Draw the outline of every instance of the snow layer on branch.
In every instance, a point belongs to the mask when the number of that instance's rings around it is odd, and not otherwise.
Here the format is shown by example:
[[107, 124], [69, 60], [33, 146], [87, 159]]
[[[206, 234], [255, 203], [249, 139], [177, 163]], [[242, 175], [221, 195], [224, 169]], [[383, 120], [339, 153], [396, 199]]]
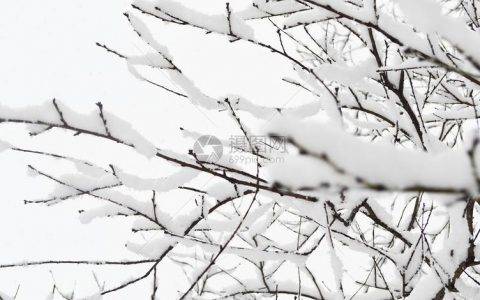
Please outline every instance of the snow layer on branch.
[[[246, 24], [243, 20], [239, 18], [232, 12], [229, 19], [226, 10], [225, 14], [217, 15], [210, 15], [202, 13], [187, 7], [175, 1], [167, 0], [159, 0], [155, 2], [156, 15], [160, 15], [165, 16], [169, 19], [180, 20], [210, 31], [222, 34], [228, 34], [232, 33], [246, 39], [254, 39], [254, 32], [252, 28]], [[141, 6], [143, 1], [138, 1], [134, 4]]]
[[[275, 180], [293, 187], [299, 187], [311, 185], [317, 180], [317, 185], [323, 182], [352, 186], [355, 178], [359, 177], [372, 184], [380, 184], [390, 189], [403, 189], [418, 186], [426, 186], [434, 188], [453, 188], [474, 191], [475, 186], [468, 158], [465, 152], [461, 150], [446, 150], [437, 154], [430, 154], [420, 151], [400, 149], [396, 148], [392, 145], [380, 143], [374, 144], [366, 142], [347, 133], [340, 129], [324, 124], [303, 123], [285, 119], [272, 125], [268, 132], [292, 138], [300, 145], [317, 156], [290, 156], [290, 163], [278, 164], [270, 167], [270, 171]], [[337, 173], [331, 166], [318, 157], [323, 155], [327, 155], [330, 161], [348, 174], [343, 177], [340, 173], [332, 178], [332, 174]], [[302, 176], [297, 176], [298, 173], [291, 170], [300, 170]], [[310, 174], [313, 179], [304, 174]]]
[[[183, 89], [193, 103], [207, 109], [212, 110], [225, 109], [230, 110], [230, 108], [223, 100], [225, 99], [218, 100], [207, 95], [197, 88], [193, 82], [182, 73], [176, 71], [168, 72], [171, 79]], [[260, 119], [266, 119], [271, 118], [272, 114], [276, 114], [280, 111], [276, 108], [258, 105], [240, 96], [234, 95], [227, 95], [226, 98], [228, 98], [233, 109], [236, 110], [249, 112], [252, 115]], [[311, 103], [292, 108], [285, 108], [280, 110], [282, 114], [300, 118], [304, 118], [316, 114], [320, 108], [319, 103]]]
[[[282, 113], [283, 115], [300, 118], [304, 118], [316, 114], [319, 110], [321, 106], [319, 103], [314, 102], [296, 107], [279, 109], [277, 108], [258, 105], [240, 96], [234, 95], [227, 95], [231, 105], [234, 110], [245, 111], [260, 119], [267, 119], [271, 118], [272, 114]], [[209, 110], [214, 110], [223, 109], [230, 110], [230, 107], [224, 102], [225, 98], [218, 100], [207, 95], [197, 88], [193, 82], [182, 73], [176, 71], [172, 71], [167, 73], [174, 82], [183, 89], [193, 103]]]
[[449, 120], [478, 119], [478, 112], [476, 108], [472, 107], [461, 107], [463, 108], [455, 109], [453, 108], [447, 111], [441, 110], [435, 110], [434, 113], [425, 115], [424, 120], [428, 122], [429, 121], [438, 121]]
[[156, 147], [133, 128], [131, 124], [126, 121], [121, 119], [115, 115], [105, 112], [104, 114], [107, 120], [108, 128], [112, 136], [117, 137], [122, 140], [133, 145], [136, 151], [148, 157], [153, 157], [157, 152]]
[[152, 157], [157, 152], [155, 146], [142, 136], [139, 132], [134, 129], [130, 123], [106, 111], [102, 111], [105, 119], [106, 127], [98, 112], [93, 112], [89, 114], [84, 114], [78, 113], [63, 105], [59, 105], [62, 111], [64, 118], [69, 126], [105, 135], [109, 134], [113, 137], [126, 143], [133, 146], [139, 153], [148, 157]]
[[98, 196], [100, 200], [108, 202], [107, 204], [97, 209], [93, 209], [91, 213], [86, 212], [83, 220], [87, 222], [94, 218], [109, 215], [116, 212], [117, 213], [134, 214], [138, 212], [150, 217], [153, 218], [153, 213], [151, 207], [151, 203], [145, 202], [140, 201], [131, 196], [118, 191], [112, 190], [100, 190], [98, 191], [92, 192], [92, 195]]
[[408, 21], [420, 30], [426, 33], [431, 34], [437, 33], [448, 40], [462, 51], [468, 56], [473, 58], [476, 62], [480, 62], [480, 54], [477, 52], [480, 47], [480, 39], [477, 33], [469, 29], [462, 20], [443, 15], [439, 4], [431, 0], [402, 0], [397, 2]]
[[315, 78], [312, 74], [297, 66], [294, 66], [295, 70], [300, 77], [301, 77], [303, 81], [307, 82], [314, 91], [317, 96], [324, 96], [321, 100], [321, 106], [325, 111], [327, 115], [331, 120], [331, 121], [341, 127], [342, 120], [340, 112], [336, 100], [328, 91], [323, 92], [327, 87], [322, 87], [318, 82], [317, 78]]
[[149, 54], [134, 56], [129, 56], [127, 60], [128, 63], [132, 65], [140, 65], [149, 66], [155, 68], [172, 68], [172, 65], [161, 55], [154, 53], [147, 53]]
[[[275, 202], [271, 202], [259, 208], [254, 220], [249, 226], [248, 231], [249, 236], [252, 238], [259, 234], [263, 234], [268, 228], [273, 221], [283, 210], [279, 209], [275, 214], [271, 209], [274, 203]], [[271, 213], [268, 213], [269, 210], [271, 210]]]
[[101, 291], [100, 291], [96, 293], [91, 295], [84, 298], [82, 299], [87, 300], [99, 300], [103, 299], [103, 294], [102, 296]]
[[[238, 195], [243, 195], [249, 188], [239, 185], [236, 187], [229, 182], [227, 181], [221, 180], [223, 181], [213, 184], [206, 188], [206, 191], [208, 195], [220, 201], [231, 197], [237, 197]], [[237, 193], [238, 190], [238, 194]]]
[[79, 219], [82, 224], [87, 224], [98, 218], [104, 218], [110, 216], [114, 216], [119, 214], [126, 215], [134, 215], [135, 213], [128, 209], [120, 207], [114, 204], [106, 204], [99, 207], [85, 210], [80, 213]]
[[286, 29], [302, 25], [306, 25], [323, 21], [333, 18], [337, 16], [336, 14], [325, 10], [324, 9], [314, 8], [315, 9], [307, 10], [295, 13], [286, 18], [283, 24], [284, 28]]
[[[62, 114], [64, 120], [67, 125], [73, 127], [81, 129], [92, 132], [97, 132], [102, 134], [106, 133], [103, 123], [102, 119], [100, 117], [98, 110], [87, 113], [80, 113], [72, 109], [68, 106], [59, 101], [56, 101], [58, 107]], [[50, 110], [56, 113], [55, 106], [50, 102]], [[63, 121], [61, 121], [57, 122], [63, 124]]]
[[243, 222], [243, 226], [246, 227], [250, 227], [254, 222], [258, 220], [264, 216], [268, 209], [269, 210], [273, 206], [274, 202], [269, 202], [261, 205], [254, 210], [252, 211], [248, 214]]
[[0, 292], [0, 299], [7, 300], [14, 300], [15, 298], [6, 294], [2, 292]]
[[318, 102], [313, 102], [302, 105], [296, 107], [286, 108], [278, 108], [262, 106], [255, 104], [247, 99], [240, 96], [233, 95], [229, 95], [228, 97], [232, 106], [236, 110], [245, 111], [256, 117], [260, 119], [267, 119], [271, 118], [273, 114], [281, 113], [282, 115], [287, 116], [301, 118], [305, 118], [313, 115], [317, 113], [321, 106]]
[[181, 73], [177, 71], [173, 71], [167, 73], [172, 80], [182, 88], [192, 102], [207, 109], [214, 109], [218, 108], [216, 99], [215, 99], [204, 94], [191, 80]]
[[[267, 251], [262, 249], [254, 248], [248, 248], [228, 247], [222, 252], [225, 254], [231, 254], [239, 256], [255, 262], [270, 261], [284, 261], [286, 260], [300, 266], [303, 266], [308, 258], [308, 255], [301, 255], [289, 252], [273, 251]], [[177, 242], [186, 247], [199, 247], [203, 250], [207, 252], [214, 253], [218, 252], [219, 247], [216, 245], [208, 244], [199, 242], [195, 240], [177, 237], [171, 237], [169, 238]]]
[[430, 62], [426, 61], [422, 61], [416, 57], [414, 58], [408, 58], [401, 62], [397, 64], [392, 63], [387, 66], [385, 66], [378, 68], [378, 70], [387, 71], [391, 70], [410, 69], [414, 69], [418, 68], [418, 69], [431, 67], [435, 68], [436, 66]]
[[259, 249], [249, 249], [231, 248], [227, 248], [225, 252], [227, 254], [234, 254], [240, 257], [242, 257], [255, 262], [274, 261], [289, 261], [299, 266], [304, 266], [309, 256], [304, 256], [293, 253], [287, 253], [272, 251], [263, 251]]
[[134, 147], [140, 153], [148, 157], [152, 157], [156, 152], [155, 146], [145, 139], [143, 136], [133, 129], [131, 124], [105, 111], [102, 111], [105, 120], [102, 120], [99, 110], [86, 114], [78, 113], [58, 101], [48, 102], [39, 106], [32, 106], [21, 108], [10, 108], [0, 105], [0, 121], [31, 124], [36, 125], [64, 128], [82, 133], [105, 136], [107, 135]]
[[[55, 189], [52, 193], [51, 196], [58, 198], [77, 193], [81, 190], [82, 191], [87, 191], [95, 189], [99, 187], [105, 186], [109, 186], [118, 183], [118, 180], [112, 176], [105, 176], [99, 177], [85, 176], [82, 174], [75, 173], [73, 174], [64, 174], [58, 178], [63, 184], [56, 185]], [[29, 168], [33, 175], [38, 175], [37, 170]]]
[[166, 47], [158, 43], [156, 39], [155, 39], [150, 31], [147, 26], [140, 18], [133, 14], [127, 14], [126, 16], [133, 27], [137, 34], [141, 35], [143, 40], [146, 42], [164, 58], [163, 63], [171, 68], [171, 65], [165, 59], [172, 59]]
[[376, 72], [377, 68], [375, 60], [371, 57], [372, 58], [366, 60], [355, 66], [348, 66], [345, 64], [340, 62], [336, 62], [332, 64], [323, 64], [318, 67], [314, 70], [317, 75], [322, 78], [329, 80], [336, 81], [347, 86], [359, 86], [360, 82], [369, 77], [374, 78], [378, 77]]
[[199, 173], [199, 171], [193, 169], [187, 168], [182, 168], [181, 170], [170, 175], [162, 178], [142, 178], [138, 176], [124, 172], [116, 167], [116, 174], [120, 181], [126, 186], [134, 189], [144, 191], [155, 190], [159, 192], [165, 192], [176, 188], [190, 181], [196, 177]]
[[436, 294], [439, 290], [443, 288], [443, 284], [442, 283], [435, 272], [435, 271], [429, 268], [427, 271], [427, 274], [423, 275], [420, 280], [415, 286], [408, 298], [410, 300], [415, 300], [434, 299]]
[[97, 178], [102, 177], [110, 173], [106, 171], [106, 170], [100, 167], [82, 160], [76, 159], [72, 159], [72, 161], [79, 172], [90, 177]]
[[0, 140], [0, 153], [13, 147], [12, 146], [12, 145], [4, 141]]
[[459, 266], [467, 259], [468, 253], [468, 249], [470, 242], [470, 234], [467, 220], [464, 216], [465, 212], [465, 202], [458, 202], [449, 206], [447, 211], [449, 218], [449, 233], [444, 242], [441, 249], [433, 254], [444, 270], [452, 277]]
[[15, 120], [25, 120], [38, 121], [46, 123], [53, 123], [58, 124], [60, 121], [59, 115], [57, 113], [53, 108], [54, 108], [51, 102], [47, 102], [40, 105], [31, 106], [24, 108], [11, 108], [0, 104], [0, 120], [4, 120], [8, 121]]
[[[229, 219], [217, 220], [219, 219], [204, 219], [200, 224], [195, 227], [196, 230], [201, 230], [205, 229], [211, 231], [211, 232], [215, 231], [219, 232], [232, 231], [236, 228], [237, 224], [231, 220]], [[234, 218], [233, 221], [235, 221], [239, 219], [240, 218]]]
[[158, 258], [170, 247], [176, 244], [175, 240], [171, 239], [165, 235], [157, 237], [145, 243], [141, 243], [127, 242], [126, 247], [131, 251], [147, 258], [154, 258], [152, 259]]
[[480, 288], [471, 285], [461, 278], [458, 278], [455, 283], [455, 287], [459, 292], [465, 299], [476, 299], [480, 293]]
[[[304, 118], [316, 114], [320, 108], [320, 104], [315, 102], [310, 103], [296, 107], [279, 109], [274, 107], [269, 107], [258, 105], [240, 96], [234, 95], [228, 95], [221, 99], [216, 99], [205, 94], [196, 86], [194, 82], [172, 64], [172, 59], [168, 52], [167, 48], [157, 43], [152, 36], [145, 23], [131, 13], [129, 19], [135, 31], [164, 58], [154, 58], [159, 61], [148, 64], [148, 60], [146, 65], [157, 66], [170, 69], [166, 74], [177, 85], [186, 93], [190, 101], [194, 104], [209, 110], [230, 109], [224, 100], [228, 98], [233, 109], [248, 112], [254, 116], [261, 119], [267, 119], [271, 118], [272, 114], [282, 113], [283, 115], [300, 118]], [[128, 66], [130, 72], [136, 77], [142, 80], [144, 79], [140, 73], [134, 68], [134, 64], [129, 61]], [[136, 58], [134, 62], [138, 60], [138, 63], [144, 63], [144, 58]]]
[[328, 0], [313, 0], [317, 3], [322, 7], [332, 9], [342, 14], [350, 16], [358, 20], [362, 20], [364, 22], [373, 22], [375, 19], [374, 10], [372, 6], [372, 1], [363, 1], [363, 7], [359, 7], [352, 4], [347, 1], [335, 0], [336, 1]]
[[392, 17], [386, 14], [380, 14], [379, 17], [378, 23], [381, 28], [389, 29], [388, 32], [391, 32], [392, 36], [393, 36], [399, 40], [405, 45], [418, 50], [424, 53], [430, 53], [429, 45], [427, 40], [421, 37], [409, 26], [407, 24], [400, 22]]
[[238, 16], [245, 20], [252, 19], [262, 18], [274, 15], [281, 15], [295, 12], [307, 9], [309, 8], [295, 0], [269, 1], [271, 0], [254, 0], [252, 5], [246, 9], [238, 13]]

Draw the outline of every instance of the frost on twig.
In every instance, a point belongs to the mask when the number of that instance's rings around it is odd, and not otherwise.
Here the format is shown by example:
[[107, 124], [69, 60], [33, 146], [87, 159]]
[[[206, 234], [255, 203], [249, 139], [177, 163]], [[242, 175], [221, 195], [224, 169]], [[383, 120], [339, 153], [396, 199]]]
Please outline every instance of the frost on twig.
[[[96, 201], [96, 207], [85, 206], [80, 212], [81, 222], [93, 222], [99, 218], [132, 218], [132, 238], [125, 246], [141, 258], [131, 261], [31, 261], [1, 265], [5, 268], [51, 264], [115, 265], [126, 268], [131, 265], [142, 265], [143, 273], [125, 281], [101, 284], [90, 294], [98, 297], [125, 289], [141, 281], [153, 280], [147, 297], [159, 297], [159, 273], [166, 265], [166, 258], [185, 275], [177, 298], [197, 297], [204, 299], [253, 299], [286, 297], [317, 299], [412, 299], [475, 298], [480, 288], [479, 261], [478, 257], [480, 170], [478, 127], [480, 95], [479, 18], [477, 1], [391, 0], [257, 0], [241, 11], [228, 2], [223, 11], [212, 14], [194, 9], [173, 0], [136, 0], [125, 16], [133, 31], [150, 49], [145, 55], [130, 55], [103, 43], [96, 43], [107, 54], [124, 62], [134, 77], [214, 115], [226, 116], [246, 143], [235, 148], [250, 159], [251, 165], [232, 162], [228, 153], [214, 161], [202, 159], [194, 149], [182, 154], [151, 143], [127, 122], [113, 115], [100, 103], [88, 114], [78, 114], [56, 99], [39, 107], [16, 109], [0, 106], [0, 123], [26, 124], [33, 143], [38, 135], [64, 133], [87, 136], [133, 150], [147, 159], [152, 166], [160, 160], [172, 168], [155, 177], [133, 173], [111, 162], [100, 165], [63, 154], [24, 148], [0, 141], [0, 151], [14, 151], [73, 164], [77, 173], [60, 176], [32, 164], [28, 167], [31, 174], [54, 182], [57, 186], [52, 195], [25, 202], [50, 205], [86, 198]], [[200, 89], [163, 42], [157, 39], [146, 22], [147, 18], [180, 31], [189, 28], [198, 34], [219, 35], [232, 47], [240, 44], [261, 49], [267, 55], [277, 56], [292, 68], [292, 75], [272, 74], [283, 84], [296, 88], [309, 96], [306, 104], [284, 107], [273, 100], [269, 103], [232, 94], [215, 97]], [[279, 162], [271, 152], [262, 151], [254, 141], [256, 134], [286, 143]], [[165, 208], [165, 202], [192, 199], [181, 213], [173, 214]], [[144, 66], [168, 76], [171, 85], [156, 81], [143, 72]], [[189, 143], [205, 134], [194, 128], [180, 128], [183, 136]], [[262, 130], [248, 121], [253, 119], [262, 125]]]

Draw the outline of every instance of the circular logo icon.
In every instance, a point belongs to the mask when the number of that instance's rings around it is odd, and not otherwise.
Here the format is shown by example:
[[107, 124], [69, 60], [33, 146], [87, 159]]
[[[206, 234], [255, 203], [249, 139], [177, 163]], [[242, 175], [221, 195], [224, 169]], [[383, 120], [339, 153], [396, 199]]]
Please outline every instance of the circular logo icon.
[[204, 161], [214, 162], [218, 161], [221, 157], [223, 153], [223, 146], [221, 142], [217, 137], [210, 135], [203, 135], [196, 140], [193, 147], [194, 152], [199, 160]]

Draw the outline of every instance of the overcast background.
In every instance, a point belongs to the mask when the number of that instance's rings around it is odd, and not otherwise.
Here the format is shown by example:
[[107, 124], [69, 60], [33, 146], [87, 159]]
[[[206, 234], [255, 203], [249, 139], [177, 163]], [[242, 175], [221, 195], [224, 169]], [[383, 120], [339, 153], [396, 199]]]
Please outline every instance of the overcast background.
[[[0, 1], [0, 104], [14, 106], [35, 105], [56, 98], [80, 111], [88, 112], [96, 109], [94, 102], [102, 101], [106, 109], [130, 121], [139, 130], [159, 145], [169, 148], [183, 147], [179, 134], [179, 126], [205, 132], [226, 135], [229, 127], [224, 122], [190, 105], [186, 101], [134, 79], [122, 61], [95, 46], [97, 40], [123, 52], [141, 54], [146, 48], [132, 31], [122, 13], [129, 9], [130, 0], [50, 0], [44, 1], [22, 0]], [[27, 164], [33, 164], [45, 170], [59, 168], [50, 160], [41, 160], [37, 157], [4, 151], [0, 156], [0, 264], [31, 260], [62, 259], [124, 259], [137, 257], [122, 247], [131, 236], [130, 223], [124, 219], [95, 221], [85, 225], [80, 223], [77, 211], [83, 206], [78, 203], [53, 207], [23, 206], [23, 200], [43, 198], [53, 191], [51, 183], [43, 179], [27, 176]], [[241, 94], [263, 104], [274, 103], [281, 106], [301, 103], [298, 90], [281, 83], [280, 75], [289, 73], [290, 65], [273, 56], [239, 43], [230, 44], [222, 38], [163, 25], [159, 22], [148, 19], [161, 43], [169, 46], [177, 62], [195, 80], [196, 84], [215, 96], [231, 93]], [[125, 280], [145, 269], [104, 268], [72, 267], [40, 267], [0, 270], [0, 291], [13, 295], [20, 285], [19, 299], [42, 299], [48, 296], [54, 281], [68, 292], [75, 289], [78, 294], [95, 289], [92, 271], [96, 270], [101, 281]], [[102, 145], [92, 141], [79, 141], [67, 135], [57, 136], [49, 134], [32, 140], [19, 126], [4, 126], [0, 132], [0, 138], [8, 141], [17, 146], [55, 151], [64, 150], [79, 156], [108, 164], [112, 159], [117, 164], [143, 171], [148, 162], [135, 160], [132, 153], [111, 152], [110, 145]], [[149, 279], [120, 293], [112, 295], [110, 299], [146, 299], [150, 295], [144, 291], [152, 284]], [[175, 292], [177, 275], [160, 268], [161, 299], [170, 299]], [[192, 6], [194, 2], [205, 11], [214, 12], [224, 9], [224, 1], [180, 1]], [[191, 199], [168, 198], [167, 205], [176, 213]], [[239, 1], [237, 7], [248, 3]], [[271, 76], [273, 71], [279, 76]]]

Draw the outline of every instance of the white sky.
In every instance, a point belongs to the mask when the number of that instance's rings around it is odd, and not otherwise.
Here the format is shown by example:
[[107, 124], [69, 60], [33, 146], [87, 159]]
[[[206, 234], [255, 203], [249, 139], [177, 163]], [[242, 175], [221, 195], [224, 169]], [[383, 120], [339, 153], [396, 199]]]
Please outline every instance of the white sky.
[[[96, 40], [127, 53], [141, 53], [145, 48], [132, 32], [122, 13], [128, 8], [129, 0], [50, 0], [44, 1], [22, 0], [0, 1], [0, 104], [20, 106], [42, 103], [54, 97], [82, 111], [95, 110], [94, 103], [101, 100], [105, 108], [132, 122], [136, 127], [159, 145], [176, 148], [180, 143], [178, 126], [200, 131], [223, 135], [229, 128], [224, 119], [209, 118], [184, 101], [136, 80], [128, 72], [124, 63], [95, 46]], [[52, 192], [52, 185], [46, 180], [26, 176], [26, 164], [34, 164], [46, 170], [57, 168], [51, 161], [41, 162], [35, 157], [5, 152], [0, 155], [0, 179], [2, 192], [0, 202], [0, 264], [28, 260], [63, 259], [99, 259], [136, 258], [122, 246], [130, 236], [130, 224], [123, 219], [112, 221], [97, 221], [87, 225], [79, 224], [77, 211], [83, 206], [77, 204], [48, 208], [41, 206], [23, 206], [23, 200], [41, 198]], [[185, 71], [195, 79], [196, 84], [216, 96], [231, 93], [241, 94], [261, 103], [291, 104], [298, 105], [297, 90], [281, 83], [280, 76], [271, 76], [273, 70], [278, 74], [286, 74], [291, 66], [272, 56], [238, 43], [231, 45], [222, 38], [200, 34], [194, 35], [187, 31], [177, 32], [178, 27], [163, 27], [157, 22], [151, 22], [161, 42], [171, 47], [171, 52]], [[51, 269], [55, 281], [68, 288], [76, 287], [79, 292], [93, 288], [92, 267], [73, 267], [65, 268], [36, 267], [25, 269], [11, 269], [0, 271], [0, 291], [11, 294], [21, 285], [18, 299], [43, 299], [52, 287]], [[20, 129], [10, 126], [0, 130], [0, 137], [16, 145], [41, 145], [40, 149], [65, 150], [85, 158], [106, 159], [127, 167], [142, 166], [148, 163], [130, 160], [132, 154], [110, 153], [110, 148], [91, 143], [81, 144], [74, 138], [62, 135], [62, 140], [51, 136], [41, 137], [34, 142]], [[146, 299], [143, 283], [114, 296], [110, 299]], [[127, 273], [125, 269], [113, 268], [103, 279], [128, 278], [136, 272]], [[175, 286], [173, 275], [159, 272], [165, 288]], [[208, 10], [223, 9], [223, 1], [208, 1]], [[182, 207], [183, 203], [192, 199], [172, 199], [174, 207]], [[167, 300], [170, 291], [165, 290], [162, 294]]]

